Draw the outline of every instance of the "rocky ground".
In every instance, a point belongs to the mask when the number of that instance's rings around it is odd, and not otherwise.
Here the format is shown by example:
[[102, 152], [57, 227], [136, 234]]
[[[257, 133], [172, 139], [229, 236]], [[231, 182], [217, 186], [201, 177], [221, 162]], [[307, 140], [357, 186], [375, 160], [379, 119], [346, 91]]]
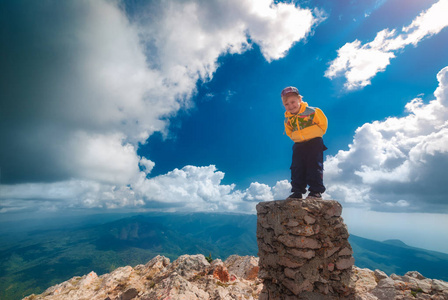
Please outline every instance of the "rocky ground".
[[[243, 300], [257, 299], [263, 287], [262, 281], [258, 277], [258, 258], [248, 256], [242, 257], [234, 255], [223, 261], [216, 259], [210, 264], [203, 255], [183, 255], [173, 262], [162, 256], [157, 256], [145, 265], [139, 265], [133, 268], [129, 266], [119, 268], [111, 273], [100, 276], [92, 272], [82, 277], [74, 277], [67, 281], [49, 288], [43, 293], [39, 295], [31, 295], [23, 299], [30, 300], [40, 299], [53, 300], [128, 300], [132, 299], [151, 300], [198, 300], [239, 299]], [[448, 300], [448, 283], [440, 280], [426, 278], [417, 272], [409, 272], [403, 276], [392, 275], [388, 276], [383, 272], [378, 270], [374, 271], [352, 267], [352, 285], [355, 291], [354, 300], [429, 299]]]
[[133, 268], [129, 266], [119, 268], [112, 272], [98, 277], [96, 273], [92, 272], [82, 277], [75, 277], [58, 285], [51, 287], [41, 294], [29, 296], [23, 299], [32, 300], [38, 299], [57, 300], [97, 300], [122, 300], [139, 299], [143, 300], [170, 299], [174, 300], [203, 299], [257, 299], [262, 287], [262, 282], [257, 278], [258, 272], [258, 259], [250, 256], [242, 257], [234, 255], [229, 257], [224, 263], [219, 258], [209, 263], [203, 255], [183, 255], [171, 263], [168, 258], [161, 256], [155, 257], [145, 265], [138, 265]]
[[407, 299], [411, 300], [416, 299], [425, 299], [448, 300], [448, 283], [440, 280], [426, 278], [416, 271], [407, 272], [404, 276], [400, 276], [393, 274], [389, 277], [383, 272], [379, 270], [372, 271], [368, 269], [361, 269], [353, 266], [352, 281], [355, 288], [355, 300], [374, 300]]

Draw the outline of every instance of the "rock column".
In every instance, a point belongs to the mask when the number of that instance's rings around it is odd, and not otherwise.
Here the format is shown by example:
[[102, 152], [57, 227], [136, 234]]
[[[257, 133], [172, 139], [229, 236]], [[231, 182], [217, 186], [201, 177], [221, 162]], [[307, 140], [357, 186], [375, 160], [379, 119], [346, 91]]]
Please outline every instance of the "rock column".
[[352, 249], [348, 241], [349, 234], [341, 216], [342, 208], [338, 201], [313, 199], [299, 200], [288, 200], [264, 202], [257, 204], [257, 232], [259, 264], [260, 269], [259, 276], [264, 282], [264, 287], [259, 300], [328, 299], [349, 299], [353, 290], [350, 283], [351, 272], [354, 262]]

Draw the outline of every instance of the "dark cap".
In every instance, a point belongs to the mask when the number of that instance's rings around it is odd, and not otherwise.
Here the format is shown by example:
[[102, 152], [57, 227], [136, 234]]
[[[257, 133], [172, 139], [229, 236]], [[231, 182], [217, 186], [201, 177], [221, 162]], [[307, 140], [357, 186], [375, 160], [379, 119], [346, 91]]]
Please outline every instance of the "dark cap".
[[286, 95], [290, 93], [294, 93], [298, 95], [299, 95], [299, 92], [297, 88], [295, 87], [290, 86], [285, 88], [284, 88], [281, 93], [281, 96], [282, 98]]

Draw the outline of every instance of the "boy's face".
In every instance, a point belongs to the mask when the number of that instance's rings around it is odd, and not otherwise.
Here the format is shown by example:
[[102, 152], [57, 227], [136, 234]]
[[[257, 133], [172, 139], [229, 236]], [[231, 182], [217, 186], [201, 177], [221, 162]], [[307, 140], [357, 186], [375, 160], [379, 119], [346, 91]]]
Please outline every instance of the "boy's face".
[[283, 97], [283, 104], [286, 110], [292, 114], [294, 114], [298, 113], [300, 109], [301, 97], [301, 96], [294, 93], [290, 93]]

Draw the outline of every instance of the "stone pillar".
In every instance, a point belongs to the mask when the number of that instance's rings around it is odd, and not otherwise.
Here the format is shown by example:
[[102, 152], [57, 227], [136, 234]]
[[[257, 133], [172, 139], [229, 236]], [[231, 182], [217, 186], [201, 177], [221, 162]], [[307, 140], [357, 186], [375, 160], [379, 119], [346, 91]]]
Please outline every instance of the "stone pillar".
[[341, 216], [342, 207], [337, 201], [312, 199], [298, 200], [287, 200], [262, 202], [257, 205], [257, 233], [259, 264], [260, 269], [259, 276], [264, 282], [264, 287], [259, 300], [328, 299], [349, 299], [353, 290], [350, 283], [351, 272], [354, 261], [352, 249], [348, 241], [349, 234]]

